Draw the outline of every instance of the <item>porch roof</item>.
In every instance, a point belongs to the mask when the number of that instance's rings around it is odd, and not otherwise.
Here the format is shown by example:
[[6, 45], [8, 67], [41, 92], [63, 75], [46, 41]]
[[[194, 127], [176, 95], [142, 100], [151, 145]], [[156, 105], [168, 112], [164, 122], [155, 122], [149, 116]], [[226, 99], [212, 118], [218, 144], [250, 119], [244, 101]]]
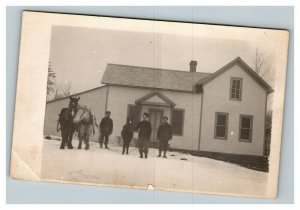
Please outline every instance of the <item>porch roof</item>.
[[[153, 91], [148, 94], [142, 97], [135, 101], [136, 104], [152, 105], [165, 106], [170, 107], [174, 107], [176, 104], [170, 99], [162, 93], [158, 91]], [[155, 96], [157, 97], [159, 98], [155, 98]]]

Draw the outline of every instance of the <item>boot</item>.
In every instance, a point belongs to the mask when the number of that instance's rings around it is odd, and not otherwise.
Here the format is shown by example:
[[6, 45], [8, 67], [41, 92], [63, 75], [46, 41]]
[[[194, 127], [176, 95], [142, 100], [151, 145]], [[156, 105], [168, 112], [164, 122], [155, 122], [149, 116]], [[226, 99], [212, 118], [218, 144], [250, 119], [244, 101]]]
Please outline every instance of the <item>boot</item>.
[[126, 148], [126, 154], [130, 154], [128, 152], [128, 148]]
[[106, 145], [105, 144], [105, 149], [109, 149], [110, 148]]
[[161, 157], [161, 151], [159, 151], [159, 155], [156, 157]]
[[145, 153], [145, 159], [147, 159], [147, 154], [149, 153]]
[[123, 146], [122, 155], [125, 153], [125, 148]]
[[164, 153], [163, 157], [166, 158], [167, 158], [166, 153], [166, 151], [164, 151]]
[[88, 150], [89, 148], [89, 144], [87, 144], [86, 143], [85, 150]]
[[140, 153], [140, 158], [143, 158], [143, 153]]
[[73, 149], [72, 142], [69, 141], [68, 144], [68, 149]]
[[65, 144], [62, 140], [61, 144], [60, 149], [64, 149], [65, 148]]

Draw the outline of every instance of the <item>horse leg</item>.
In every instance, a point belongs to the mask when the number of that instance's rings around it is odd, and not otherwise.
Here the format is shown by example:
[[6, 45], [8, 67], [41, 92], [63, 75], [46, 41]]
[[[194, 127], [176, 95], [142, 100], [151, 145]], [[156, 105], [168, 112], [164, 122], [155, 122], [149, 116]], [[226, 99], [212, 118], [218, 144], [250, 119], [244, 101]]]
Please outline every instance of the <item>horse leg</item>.
[[78, 138], [79, 140], [78, 149], [81, 149], [82, 145], [82, 133], [80, 129], [81, 128], [79, 125], [78, 130]]
[[82, 140], [83, 140], [81, 135], [79, 135], [79, 140], [78, 149], [81, 149], [82, 145]]
[[73, 134], [69, 134], [68, 139], [68, 149], [73, 149], [72, 142], [72, 138]]
[[61, 128], [61, 133], [62, 139], [60, 149], [64, 149], [67, 137], [66, 134], [66, 130], [63, 128]]
[[72, 142], [73, 135], [74, 131], [74, 128], [72, 128], [69, 130], [68, 141], [68, 149], [73, 149]]
[[88, 150], [90, 146], [89, 145], [89, 135], [86, 135], [85, 138], [85, 149]]
[[90, 147], [89, 142], [90, 135], [91, 135], [93, 131], [93, 127], [92, 126], [88, 126], [86, 127], [85, 138], [85, 144], [86, 144], [85, 148], [87, 151]]

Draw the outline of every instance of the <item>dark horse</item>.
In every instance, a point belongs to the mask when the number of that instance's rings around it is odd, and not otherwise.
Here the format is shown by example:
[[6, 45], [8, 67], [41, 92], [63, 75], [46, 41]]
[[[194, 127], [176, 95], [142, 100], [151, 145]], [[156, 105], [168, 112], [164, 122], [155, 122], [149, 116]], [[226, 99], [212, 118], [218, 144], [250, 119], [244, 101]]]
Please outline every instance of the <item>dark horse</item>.
[[73, 119], [77, 112], [78, 102], [80, 98], [81, 97], [75, 98], [74, 99], [71, 95], [70, 98], [69, 107], [67, 108], [63, 108], [60, 113], [59, 115], [59, 119], [57, 125], [57, 133], [60, 129], [61, 130], [62, 140], [61, 144], [60, 149], [64, 149], [65, 147], [66, 142], [68, 146], [68, 149], [73, 149], [72, 142], [73, 135], [76, 129]]
[[82, 143], [83, 140], [85, 144], [85, 149], [88, 150], [89, 148], [89, 138], [92, 134], [93, 132], [93, 136], [95, 134], [94, 123], [94, 118], [92, 114], [91, 113], [91, 109], [89, 109], [85, 106], [80, 106], [79, 105], [78, 110], [74, 118], [74, 122], [77, 126], [78, 124], [78, 132], [79, 142], [78, 149], [81, 149]]

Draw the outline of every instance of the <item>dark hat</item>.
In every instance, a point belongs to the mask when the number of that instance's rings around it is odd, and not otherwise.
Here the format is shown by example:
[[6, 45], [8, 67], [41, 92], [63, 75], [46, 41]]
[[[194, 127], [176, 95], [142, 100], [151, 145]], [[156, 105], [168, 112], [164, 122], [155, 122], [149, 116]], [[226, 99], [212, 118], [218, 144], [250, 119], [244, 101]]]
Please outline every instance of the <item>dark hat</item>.
[[168, 117], [166, 116], [164, 116], [163, 119], [167, 119], [168, 121]]
[[145, 115], [147, 117], [149, 117], [149, 114], [147, 113], [142, 114]]
[[111, 112], [110, 111], [106, 111], [106, 114], [111, 114]]

